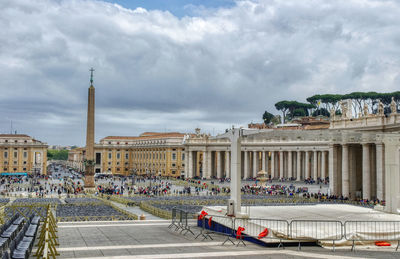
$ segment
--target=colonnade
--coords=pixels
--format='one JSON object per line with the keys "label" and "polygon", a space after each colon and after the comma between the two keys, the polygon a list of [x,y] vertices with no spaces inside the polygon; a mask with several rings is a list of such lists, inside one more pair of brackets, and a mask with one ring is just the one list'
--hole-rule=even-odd
{"label": "colonnade", "polygon": [[[258,172],[262,170],[266,172],[268,176],[273,179],[289,179],[293,180],[318,179],[324,179],[328,176],[327,169],[328,150],[301,150],[293,151],[289,150],[257,151],[244,150],[242,153],[242,179],[251,179],[257,177]],[[208,179],[213,178],[230,178],[230,151],[217,151],[185,151],[188,159],[185,165],[185,171],[186,177],[193,178],[195,176]]]}
{"label": "colonnade", "polygon": [[[242,161],[242,179],[254,179],[260,170],[264,170],[270,179],[285,179],[297,181],[312,180],[317,181],[317,179],[329,181],[329,191],[331,195],[353,198],[371,199],[376,198],[381,200],[385,198],[385,149],[383,143],[336,143],[328,145],[316,147],[294,147],[276,148],[269,150],[251,150],[247,148],[241,151]],[[221,178],[230,178],[230,150],[201,150],[199,151],[185,151],[187,159],[185,166],[185,176],[189,178],[199,177],[204,179]]]}

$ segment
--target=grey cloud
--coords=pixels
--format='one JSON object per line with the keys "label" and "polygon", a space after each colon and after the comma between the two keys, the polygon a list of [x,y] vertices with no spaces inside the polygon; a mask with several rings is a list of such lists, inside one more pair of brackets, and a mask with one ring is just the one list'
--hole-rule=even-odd
{"label": "grey cloud", "polygon": [[314,0],[238,1],[234,7],[215,9],[200,8],[197,12],[190,6],[190,12],[197,16],[178,18],[168,12],[125,9],[119,6],[99,1],[4,0],[0,4],[0,116],[4,119],[0,123],[0,129],[6,132],[12,119],[20,130],[53,144],[84,144],[85,120],[89,67],[95,67],[96,107],[96,134],[98,139],[107,135],[134,135],[143,131],[172,130],[188,131],[200,126],[206,131],[222,131],[233,124],[243,124],[259,120],[266,109],[275,113],[274,103],[283,99],[304,101],[306,97],[321,92],[378,91],[395,91],[399,82],[400,3],[393,1],[353,0],[325,1]]}

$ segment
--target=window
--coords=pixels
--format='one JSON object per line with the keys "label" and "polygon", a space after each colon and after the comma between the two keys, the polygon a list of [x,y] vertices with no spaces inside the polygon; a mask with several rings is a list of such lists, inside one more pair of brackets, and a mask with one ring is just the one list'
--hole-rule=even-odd
{"label": "window", "polygon": [[26,171],[26,168],[23,168],[23,171]]}
{"label": "window", "polygon": [[108,155],[108,159],[112,159],[112,153],[109,153]]}
{"label": "window", "polygon": [[18,158],[18,152],[14,152],[14,158]]}
{"label": "window", "polygon": [[172,153],[172,160],[176,160],[176,153]]}
{"label": "window", "polygon": [[125,153],[125,159],[129,159],[129,153]]}
{"label": "window", "polygon": [[16,165],[17,165],[17,161],[13,161],[13,164]]}
{"label": "window", "polygon": [[23,155],[24,158],[27,158],[27,152],[24,152]]}
{"label": "window", "polygon": [[4,167],[4,171],[7,171],[7,167]]}
{"label": "window", "polygon": [[27,165],[27,161],[23,161],[24,166],[26,163]]}
{"label": "window", "polygon": [[177,172],[173,170],[171,173],[174,174]]}
{"label": "window", "polygon": [[120,162],[115,163],[118,165],[120,165]]}
{"label": "window", "polygon": [[120,171],[120,168],[117,168],[117,171]]}
{"label": "window", "polygon": [[111,162],[108,162],[108,165],[111,165]]}
{"label": "window", "polygon": [[181,158],[182,161],[186,160],[185,159],[185,153],[182,153]]}
{"label": "window", "polygon": [[117,159],[120,159],[120,153],[117,153]]}
{"label": "window", "polygon": [[17,143],[19,141],[16,140],[13,142]]}
{"label": "window", "polygon": [[111,171],[111,168],[108,168],[108,171]]}
{"label": "window", "polygon": [[8,152],[4,152],[4,158],[8,158]]}
{"label": "window", "polygon": [[111,144],[111,142],[108,142],[108,144]]}
{"label": "window", "polygon": [[172,167],[176,167],[176,164],[174,163],[173,162]]}

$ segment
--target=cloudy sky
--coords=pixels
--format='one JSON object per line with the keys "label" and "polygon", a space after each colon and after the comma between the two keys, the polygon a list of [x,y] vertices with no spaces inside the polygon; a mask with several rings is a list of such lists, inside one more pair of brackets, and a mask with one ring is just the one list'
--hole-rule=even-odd
{"label": "cloudy sky", "polygon": [[283,99],[303,101],[309,96],[319,93],[347,93],[353,91],[399,91],[400,80],[400,1],[378,0],[252,0],[245,1],[223,0],[147,0],[143,1],[45,0],[0,0],[0,133],[10,133],[10,120],[18,133],[25,133],[50,144],[83,145],[85,140],[87,93],[90,66],[95,68],[96,106],[96,140],[109,135],[136,135],[146,131],[192,131],[197,127],[215,134],[234,124],[239,125],[260,121],[265,110],[278,114],[273,104]]}

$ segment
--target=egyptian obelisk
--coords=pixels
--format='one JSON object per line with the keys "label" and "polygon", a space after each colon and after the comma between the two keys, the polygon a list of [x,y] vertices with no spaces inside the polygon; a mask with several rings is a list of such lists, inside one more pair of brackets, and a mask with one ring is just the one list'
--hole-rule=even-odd
{"label": "egyptian obelisk", "polygon": [[95,187],[94,180],[94,171],[95,159],[94,155],[95,127],[95,89],[93,85],[93,74],[94,70],[92,67],[90,70],[91,74],[90,81],[90,86],[88,90],[88,99],[87,122],[86,143],[85,174],[84,187],[87,189],[91,189]]}

